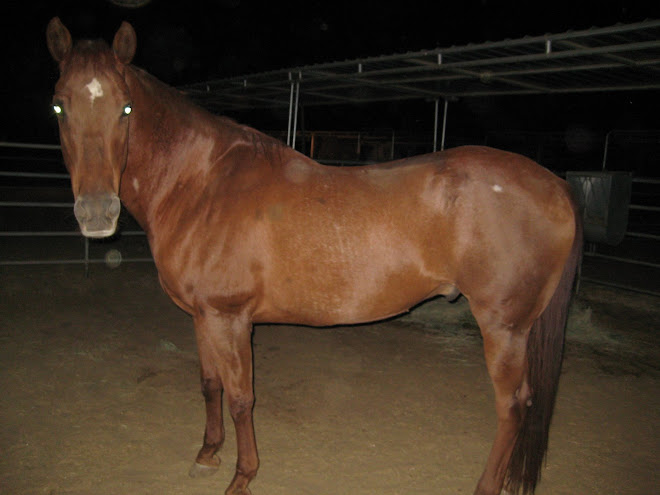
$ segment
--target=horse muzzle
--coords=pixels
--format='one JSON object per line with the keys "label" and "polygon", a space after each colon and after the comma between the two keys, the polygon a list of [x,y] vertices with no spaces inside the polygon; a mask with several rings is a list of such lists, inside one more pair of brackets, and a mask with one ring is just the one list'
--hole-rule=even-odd
{"label": "horse muzzle", "polygon": [[121,208],[120,198],[115,194],[101,193],[103,194],[82,195],[77,198],[74,207],[74,214],[80,226],[81,231],[84,236],[94,238],[101,238],[110,236],[115,233]]}

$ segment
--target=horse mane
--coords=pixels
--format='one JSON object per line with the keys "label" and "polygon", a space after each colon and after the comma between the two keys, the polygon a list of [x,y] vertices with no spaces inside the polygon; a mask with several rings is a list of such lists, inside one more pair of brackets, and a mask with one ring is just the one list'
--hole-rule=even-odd
{"label": "horse mane", "polygon": [[165,83],[142,68],[132,65],[130,67],[134,75],[149,92],[165,94],[168,107],[173,108],[181,115],[186,115],[192,126],[197,125],[207,125],[217,130],[222,134],[244,142],[255,150],[268,157],[280,155],[283,150],[289,149],[283,142],[251,127],[240,123],[229,117],[212,113],[195,102],[187,93]]}

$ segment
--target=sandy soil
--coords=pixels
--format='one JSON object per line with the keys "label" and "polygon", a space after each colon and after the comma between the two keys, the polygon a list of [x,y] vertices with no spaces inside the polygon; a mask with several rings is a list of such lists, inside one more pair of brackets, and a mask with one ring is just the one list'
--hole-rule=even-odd
{"label": "sandy soil", "polygon": [[[86,280],[80,266],[0,267],[0,494],[222,494],[233,474],[235,443],[230,422],[220,471],[208,479],[190,479],[186,474],[201,443],[204,415],[191,320],[172,305],[160,289],[152,265],[124,264],[114,270],[95,264]],[[255,416],[261,468],[251,487],[254,495],[305,494],[470,494],[474,488],[494,435],[493,395],[484,364],[479,334],[463,300],[453,305],[435,299],[401,318],[371,325],[326,329],[286,326],[257,326],[254,336],[257,402]],[[660,300],[585,284],[571,318],[564,369],[551,436],[547,467],[537,494],[652,494],[660,487],[660,393],[659,340]]]}

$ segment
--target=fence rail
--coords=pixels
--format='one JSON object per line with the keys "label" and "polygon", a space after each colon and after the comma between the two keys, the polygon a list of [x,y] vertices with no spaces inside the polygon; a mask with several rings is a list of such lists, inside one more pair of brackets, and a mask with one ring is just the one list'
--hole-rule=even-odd
{"label": "fence rail", "polygon": [[[0,239],[21,238],[84,238],[84,251],[79,258],[64,257],[60,259],[6,259],[5,253],[0,253],[0,265],[24,265],[83,264],[86,272],[90,264],[105,263],[106,259],[90,258],[90,241],[77,231],[58,230],[38,229],[22,231],[14,229],[0,230]],[[652,177],[633,177],[633,186],[651,187],[652,204],[631,204],[629,208],[633,212],[651,216],[650,230],[638,229],[639,225],[629,228],[625,235],[625,239],[642,242],[651,242],[654,247],[650,251],[660,252],[657,245],[660,237],[656,232],[660,229],[660,207],[654,203],[660,203],[660,179]],[[590,246],[585,252],[586,257],[647,268],[660,269],[660,264],[655,259],[628,253],[623,254],[607,249],[596,251],[595,246]],[[71,209],[74,204],[70,201],[33,201],[5,200],[0,196],[0,208],[57,209],[64,208]],[[0,177],[11,179],[33,179],[37,181],[58,181],[69,178],[69,174],[62,172],[45,173],[1,170]],[[59,151],[59,145],[52,145],[0,142],[0,149],[34,150],[41,152]],[[149,257],[138,256],[122,258],[121,262],[150,262],[154,260]],[[127,229],[121,232],[121,237],[132,237],[145,236],[144,231]],[[56,160],[61,164],[61,158],[58,153]],[[7,156],[0,159],[7,160]],[[608,285],[619,285],[612,283]]]}
{"label": "fence rail", "polygon": [[[8,257],[4,251],[0,253],[0,266],[67,265],[84,265],[86,275],[91,264],[107,264],[111,266],[118,263],[153,262],[151,257],[141,256],[123,257],[120,250],[125,249],[121,241],[100,244],[116,257],[112,259],[91,256],[90,241],[77,230],[57,230],[40,228],[34,223],[28,231],[14,229],[0,230],[0,240],[4,239],[8,242],[13,239],[18,243],[22,239],[47,239],[52,243],[56,238],[81,240],[81,246],[69,245],[70,241],[66,241],[66,248],[59,252],[48,251],[51,259],[30,255],[26,256],[24,252],[19,256]],[[0,148],[5,150],[4,156],[0,157],[1,162],[19,163],[23,167],[27,161],[38,163],[39,168],[59,168],[63,170],[55,172],[8,170],[6,166],[0,172],[0,178],[6,181],[15,180],[30,180],[30,185],[39,184],[32,189],[38,197],[38,187],[48,184],[59,190],[62,186],[62,181],[71,179],[61,164],[60,145],[0,142]],[[72,210],[73,201],[39,201],[31,200],[23,201],[15,197],[8,200],[0,195],[0,209],[14,208],[35,210],[42,209],[61,209]],[[121,238],[146,237],[145,233],[140,230],[122,230]],[[24,152],[38,154],[38,158],[26,158]],[[70,256],[74,252],[79,250],[79,256]],[[5,156],[15,152],[17,156]],[[4,189],[5,192],[14,186],[10,186]],[[0,186],[5,185],[0,181]]]}

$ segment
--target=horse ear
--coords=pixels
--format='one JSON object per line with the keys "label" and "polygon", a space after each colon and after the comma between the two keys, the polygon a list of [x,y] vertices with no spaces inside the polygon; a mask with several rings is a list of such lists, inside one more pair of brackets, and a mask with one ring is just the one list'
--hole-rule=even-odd
{"label": "horse ear", "polygon": [[124,64],[129,64],[135,55],[137,40],[136,34],[132,26],[128,23],[124,21],[115,35],[113,43],[113,50],[118,60]]}
{"label": "horse ear", "polygon": [[71,50],[72,40],[70,33],[62,23],[58,17],[54,17],[49,23],[47,29],[47,43],[49,51],[56,62],[61,63]]}

